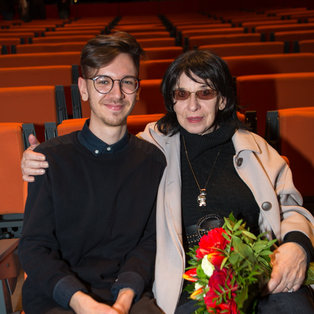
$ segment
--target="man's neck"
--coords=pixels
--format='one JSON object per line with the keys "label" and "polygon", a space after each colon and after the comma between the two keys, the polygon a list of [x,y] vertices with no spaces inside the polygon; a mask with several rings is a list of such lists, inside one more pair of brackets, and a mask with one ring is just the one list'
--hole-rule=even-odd
{"label": "man's neck", "polygon": [[121,140],[124,135],[126,131],[127,127],[126,123],[122,125],[118,126],[110,126],[103,124],[100,128],[94,121],[90,120],[90,123],[89,128],[92,133],[104,142],[109,145],[115,144],[116,143],[120,140]]}

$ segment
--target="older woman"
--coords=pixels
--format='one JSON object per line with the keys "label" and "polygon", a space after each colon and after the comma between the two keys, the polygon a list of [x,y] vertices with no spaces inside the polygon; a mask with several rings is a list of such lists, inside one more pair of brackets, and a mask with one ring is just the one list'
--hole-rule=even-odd
{"label": "older woman", "polygon": [[[166,156],[167,165],[159,187],[157,203],[157,250],[154,291],[158,304],[166,314],[192,313],[195,309],[195,305],[182,290],[184,285],[182,277],[186,264],[186,253],[191,245],[196,244],[199,238],[197,231],[199,225],[208,229],[222,225],[223,218],[233,212],[236,218],[244,218],[253,233],[267,232],[269,237],[278,239],[280,246],[274,253],[272,258],[273,270],[268,286],[269,295],[260,300],[257,313],[295,313],[301,309],[304,313],[313,313],[313,302],[310,290],[302,285],[308,264],[313,257],[313,228],[314,218],[302,205],[302,197],[294,186],[290,169],[280,155],[259,136],[242,128],[236,114],[236,102],[232,85],[232,78],[226,65],[220,58],[207,51],[189,51],[177,58],[167,70],[162,83],[162,91],[167,109],[167,114],[157,123],[149,124],[140,136],[160,148]],[[29,153],[24,160],[24,174],[36,174],[37,157]]]}
{"label": "older woman", "polygon": [[163,77],[162,90],[168,114],[155,124],[149,124],[140,136],[160,147],[167,159],[167,166],[160,184],[157,205],[157,250],[155,280],[155,294],[158,303],[166,313],[192,313],[194,308],[194,302],[188,301],[186,294],[181,292],[183,284],[182,274],[186,265],[185,261],[187,249],[198,241],[197,226],[215,227],[232,211],[237,218],[243,218],[252,231],[256,233],[267,231],[269,238],[276,237],[281,244],[273,256],[273,272],[267,288],[271,295],[262,299],[259,305],[259,313],[295,313],[300,303],[304,312],[313,313],[313,302],[307,287],[299,290],[304,279],[307,266],[312,257],[313,245],[313,216],[302,206],[302,197],[293,185],[291,171],[280,155],[259,136],[240,128],[236,113],[236,102],[232,86],[232,78],[226,65],[220,58],[207,51],[190,51],[176,58]]}

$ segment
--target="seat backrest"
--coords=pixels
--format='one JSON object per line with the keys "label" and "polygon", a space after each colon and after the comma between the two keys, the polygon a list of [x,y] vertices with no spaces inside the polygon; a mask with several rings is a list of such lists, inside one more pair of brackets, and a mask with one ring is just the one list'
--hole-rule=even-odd
{"label": "seat backrest", "polygon": [[279,32],[275,32],[273,35],[273,39],[277,41],[296,41],[300,40],[313,39],[314,37],[314,29],[310,30],[306,30]]}
{"label": "seat backrest", "polygon": [[132,115],[152,114],[157,113],[163,113],[166,111],[162,94],[160,88],[161,83],[162,79],[155,79],[151,80],[141,80],[141,86],[139,98],[132,112]]}
{"label": "seat backrest", "polygon": [[172,23],[176,28],[176,29],[180,31],[198,29],[209,28],[213,29],[224,28],[231,28],[233,24],[229,23],[223,23],[216,20],[215,23],[211,22],[205,23],[206,22],[199,23],[198,24],[196,20],[195,23],[186,24],[178,23]]}
{"label": "seat backrest", "polygon": [[0,151],[0,215],[16,213],[24,213],[24,205],[26,197],[26,185],[23,183],[21,169],[20,167],[22,155],[24,150],[23,131],[22,123],[4,123],[0,122],[0,143],[1,141]]}
{"label": "seat backrest", "polygon": [[258,132],[261,136],[265,136],[265,119],[267,111],[281,109],[297,107],[309,107],[313,105],[314,95],[314,72],[310,72],[306,73],[296,73],[274,74],[260,75],[238,76],[236,82],[238,105],[245,110],[257,110]]}
{"label": "seat backrest", "polygon": [[314,187],[313,183],[314,171],[314,144],[313,140],[314,128],[314,107],[307,107],[305,108],[295,108],[283,109],[275,111],[270,111],[267,113],[266,138],[279,152],[279,153],[288,157],[290,166],[293,174],[293,178],[296,188],[300,191],[303,196],[309,197],[314,197]]}
{"label": "seat backrest", "polygon": [[37,44],[42,43],[53,43],[72,42],[84,41],[86,42],[90,39],[96,36],[92,35],[75,35],[63,36],[59,35],[61,36],[56,36],[40,37],[36,37],[32,38],[32,42]]}
{"label": "seat backrest", "polygon": [[31,86],[29,87],[16,87],[0,88],[0,97],[1,101],[0,112],[0,122],[11,122],[34,123],[39,141],[44,141],[44,123],[48,121],[53,121],[60,124],[62,120],[67,118],[66,106],[63,86]]}
{"label": "seat backrest", "polygon": [[185,39],[184,44],[184,48],[187,49],[194,49],[200,46],[200,45],[219,44],[233,43],[242,42],[257,42],[261,41],[261,34],[253,33],[249,33],[251,34],[244,33],[246,34],[222,34],[218,35],[200,36],[193,36],[186,38]]}
{"label": "seat backrest", "polygon": [[314,72],[314,53],[307,53],[289,54],[285,54],[266,54],[247,56],[243,56],[223,57],[227,64],[231,72],[232,76],[250,75],[265,74],[290,73],[301,72]]}
{"label": "seat backrest", "polygon": [[[150,114],[136,115],[132,115],[128,116],[127,121],[127,123],[128,129],[130,133],[135,135],[140,132],[143,131],[146,125],[151,122],[154,122],[160,119],[164,114],[162,113],[158,113],[160,114]],[[57,132],[58,136],[61,136],[69,133],[75,131],[81,130],[87,118],[83,118],[79,119],[71,119],[65,120],[60,124],[57,127]]]}
{"label": "seat backrest", "polygon": [[79,69],[77,65],[63,65],[57,66],[58,65],[54,66],[21,67],[7,68],[0,68],[0,87],[11,87],[30,86],[53,85],[70,85],[77,82],[79,74]]}
{"label": "seat backrest", "polygon": [[302,30],[314,29],[314,23],[297,23],[293,24],[285,24],[273,25],[269,25],[257,26],[254,31],[264,34],[265,38],[265,40],[270,40],[271,38],[270,36],[272,33],[279,32],[293,31]]}
{"label": "seat backrest", "polygon": [[75,51],[80,52],[85,44],[87,43],[83,41],[79,41],[77,42],[52,43],[24,44],[19,44],[15,46],[15,52],[18,53],[39,53],[56,52]]}
{"label": "seat backrest", "polygon": [[140,62],[140,71],[139,75],[140,79],[147,79],[145,80],[152,79],[162,79],[165,73],[169,66],[173,61],[173,59],[163,59],[159,60],[145,60]]}
{"label": "seat backrest", "polygon": [[16,54],[0,55],[0,67],[19,67],[36,66],[59,65],[76,65],[80,64],[80,52],[78,51],[76,52],[67,52],[45,53],[32,53]]}
{"label": "seat backrest", "polygon": [[291,19],[287,20],[271,20],[257,21],[243,22],[241,26],[246,28],[248,32],[255,32],[256,27],[259,26],[273,25],[284,24],[293,24],[298,22],[298,20],[296,19]]}
{"label": "seat backrest", "polygon": [[46,32],[45,35],[46,37],[50,37],[67,36],[89,36],[93,37],[99,34],[100,34],[100,30],[91,29],[87,30],[82,29],[76,30],[66,29],[68,30],[62,29],[64,30],[60,31]]}
{"label": "seat backrest", "polygon": [[168,59],[173,59],[180,55],[183,51],[183,48],[178,46],[170,46],[168,47],[158,47],[148,48],[144,49],[144,54],[145,52],[144,58],[145,60],[149,60]]}
{"label": "seat backrest", "polygon": [[173,46],[175,45],[175,41],[174,38],[169,37],[165,37],[163,38],[159,38],[143,39],[139,39],[137,40],[143,49],[151,47],[162,47]]}
{"label": "seat backrest", "polygon": [[231,56],[253,55],[266,54],[284,53],[284,42],[250,42],[248,43],[234,43],[228,44],[206,45],[202,45],[197,48],[200,50],[209,50],[220,56],[220,57]]}
{"label": "seat backrest", "polygon": [[300,40],[298,43],[300,53],[301,52],[310,52],[314,53],[314,39],[311,39],[307,40]]}
{"label": "seat backrest", "polygon": [[181,30],[183,38],[184,37],[199,36],[206,35],[210,35],[229,34],[235,34],[244,33],[244,28],[242,27],[219,28],[217,28],[207,27],[209,28],[193,29]]}
{"label": "seat backrest", "polygon": [[144,32],[131,32],[131,36],[132,34],[137,40],[141,39],[158,38],[170,38],[170,35],[168,31],[158,31],[160,32],[154,31],[146,31]]}

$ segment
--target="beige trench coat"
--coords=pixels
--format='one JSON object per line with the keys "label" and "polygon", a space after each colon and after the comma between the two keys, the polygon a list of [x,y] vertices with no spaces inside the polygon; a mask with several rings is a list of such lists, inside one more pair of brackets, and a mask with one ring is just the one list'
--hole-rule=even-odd
{"label": "beige trench coat", "polygon": [[[314,219],[310,212],[301,206],[303,201],[301,196],[293,184],[291,170],[281,156],[261,137],[245,130],[237,130],[232,138],[236,153],[233,158],[234,166],[238,174],[251,190],[260,209],[259,225],[262,232],[267,231],[270,239],[273,233],[280,242],[289,231],[301,231],[311,239],[314,244]],[[166,314],[174,313],[181,291],[183,283],[182,275],[185,268],[185,254],[182,244],[181,203],[180,138],[178,133],[171,137],[161,134],[154,128],[155,124],[151,122],[139,136],[160,148],[166,156],[167,165],[160,183],[157,200],[157,249],[155,275],[154,292],[158,304]]]}

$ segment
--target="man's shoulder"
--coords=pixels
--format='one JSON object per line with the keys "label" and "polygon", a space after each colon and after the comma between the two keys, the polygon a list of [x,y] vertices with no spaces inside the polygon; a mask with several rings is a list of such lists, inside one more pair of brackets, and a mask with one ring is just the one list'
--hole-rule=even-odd
{"label": "man's shoulder", "polygon": [[135,147],[140,153],[145,154],[148,156],[149,156],[158,162],[160,162],[164,164],[166,164],[166,160],[164,155],[160,149],[153,144],[145,140],[133,135],[131,135],[131,138],[133,142]]}

